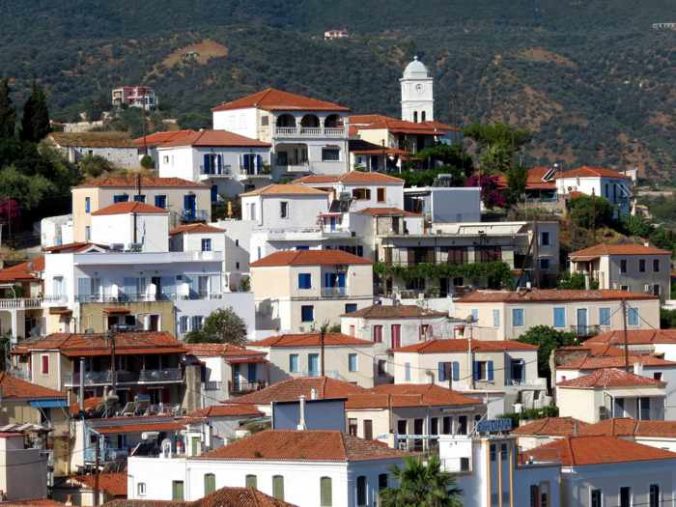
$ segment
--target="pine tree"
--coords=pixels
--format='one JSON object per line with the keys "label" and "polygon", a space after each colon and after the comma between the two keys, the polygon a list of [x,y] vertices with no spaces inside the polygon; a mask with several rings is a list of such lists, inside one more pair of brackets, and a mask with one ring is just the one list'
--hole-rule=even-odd
{"label": "pine tree", "polygon": [[34,82],[31,95],[27,100],[24,106],[22,121],[21,136],[22,140],[33,142],[38,142],[44,138],[50,131],[50,126],[49,115],[45,93],[41,87]]}
{"label": "pine tree", "polygon": [[11,100],[10,95],[9,81],[7,78],[0,80],[0,139],[6,139],[14,137],[16,124],[16,113]]}

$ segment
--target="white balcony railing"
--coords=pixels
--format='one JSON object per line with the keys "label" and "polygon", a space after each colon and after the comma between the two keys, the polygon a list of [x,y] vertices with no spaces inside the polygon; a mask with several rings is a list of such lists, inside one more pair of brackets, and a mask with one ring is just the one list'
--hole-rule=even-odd
{"label": "white balcony railing", "polygon": [[336,138],[345,136],[345,131],[344,127],[322,128],[324,127],[275,127],[274,134],[277,137],[334,137]]}
{"label": "white balcony railing", "polygon": [[34,309],[40,309],[43,303],[43,298],[14,298],[12,299],[0,299],[0,310],[11,310]]}

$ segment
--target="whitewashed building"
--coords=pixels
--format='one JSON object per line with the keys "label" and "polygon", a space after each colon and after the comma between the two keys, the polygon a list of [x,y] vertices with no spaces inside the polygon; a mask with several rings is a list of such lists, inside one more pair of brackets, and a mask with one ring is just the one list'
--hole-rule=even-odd
{"label": "whitewashed building", "polygon": [[628,215],[631,211],[632,192],[630,179],[620,172],[605,168],[583,166],[558,174],[555,178],[558,196],[567,196],[574,197],[577,193],[602,197],[608,200],[615,210],[615,216]]}
{"label": "whitewashed building", "polygon": [[90,156],[99,156],[107,160],[117,167],[127,169],[138,169],[140,165],[137,147],[127,133],[119,132],[83,132],[77,133],[53,132],[48,135],[47,140],[64,154],[68,161],[72,163],[78,163],[84,158]]}

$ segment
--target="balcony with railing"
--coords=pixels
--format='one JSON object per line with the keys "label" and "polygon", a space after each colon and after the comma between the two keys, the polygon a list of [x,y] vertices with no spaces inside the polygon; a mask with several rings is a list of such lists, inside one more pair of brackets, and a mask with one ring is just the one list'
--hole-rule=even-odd
{"label": "balcony with railing", "polygon": [[340,298],[348,296],[347,289],[346,287],[321,287],[321,293],[322,297],[327,298]]}
{"label": "balcony with railing", "polygon": [[595,336],[600,333],[600,325],[570,325],[570,331],[576,334],[577,338],[585,338]]}
{"label": "balcony with railing", "polygon": [[200,179],[203,180],[211,178],[220,177],[231,177],[234,173],[233,169],[231,165],[221,165],[211,166],[199,165],[200,173]]}
{"label": "balcony with railing", "polygon": [[209,215],[207,210],[195,209],[185,209],[180,212],[180,217],[181,221],[186,222],[194,222],[207,221]]}
{"label": "balcony with railing", "polygon": [[293,138],[302,137],[315,138],[324,137],[339,138],[345,136],[346,132],[344,127],[325,127],[287,126],[279,126],[274,128],[274,136],[278,138]]}
{"label": "balcony with railing", "polygon": [[230,380],[228,383],[228,393],[232,395],[239,395],[257,391],[263,389],[267,386],[266,382],[262,380],[250,382],[251,381],[234,381]]}
{"label": "balcony with railing", "polygon": [[10,298],[6,299],[0,299],[0,310],[18,310],[41,309],[44,299],[42,298]]}
{"label": "balcony with railing", "polygon": [[[116,384],[142,384],[165,383],[175,383],[182,382],[183,377],[181,368],[165,368],[163,369],[142,369],[137,372],[125,370],[116,370],[115,375]],[[112,384],[113,378],[113,372],[110,370],[102,370],[98,371],[89,371],[84,373],[84,386],[108,385]],[[69,387],[76,387],[80,385],[80,371],[66,376],[65,385]]]}

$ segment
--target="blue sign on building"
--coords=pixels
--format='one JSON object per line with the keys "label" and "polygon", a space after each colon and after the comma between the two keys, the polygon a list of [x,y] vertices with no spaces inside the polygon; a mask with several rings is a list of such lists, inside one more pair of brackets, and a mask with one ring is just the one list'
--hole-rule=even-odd
{"label": "blue sign on building", "polygon": [[479,433],[497,433],[510,431],[512,428],[512,419],[494,419],[492,420],[483,420],[478,422],[476,426],[476,431]]}

